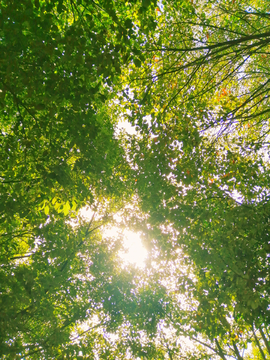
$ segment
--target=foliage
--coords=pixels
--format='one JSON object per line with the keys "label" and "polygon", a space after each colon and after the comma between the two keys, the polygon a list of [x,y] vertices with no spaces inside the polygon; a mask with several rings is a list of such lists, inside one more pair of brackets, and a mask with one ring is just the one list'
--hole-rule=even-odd
{"label": "foliage", "polygon": [[[0,203],[1,280],[0,355],[4,359],[58,359],[62,358],[137,359],[247,359],[251,358],[268,359],[270,355],[269,262],[270,252],[269,229],[269,63],[269,11],[267,1],[195,1],[185,0],[159,3],[147,1],[120,2],[102,1],[24,0],[3,2],[0,15],[1,26],[0,81],[1,124]],[[123,225],[142,232],[149,256],[145,271],[123,266],[119,257],[121,238],[107,238],[101,231],[104,224],[113,224],[116,211],[121,211]],[[135,128],[135,135],[119,134],[117,124],[124,116]],[[93,218],[87,222],[78,217],[78,210],[86,205],[92,209]]]}
{"label": "foliage", "polygon": [[[141,208],[148,216],[144,223],[138,222],[138,226],[148,234],[148,248],[168,260],[175,258],[175,249],[179,248],[190,260],[195,280],[191,293],[198,305],[193,312],[177,311],[178,303],[172,299],[174,317],[167,323],[182,334],[205,343],[204,347],[224,359],[229,355],[242,360],[241,352],[251,340],[264,359],[269,353],[269,342],[267,338],[269,319],[269,174],[268,67],[264,59],[268,57],[269,39],[269,19],[266,2],[236,2],[231,3],[206,1],[176,1],[162,3],[162,8],[156,9],[158,26],[155,34],[147,38],[144,51],[147,60],[139,67],[132,66],[126,72],[128,91],[123,91],[122,104],[127,120],[136,126],[137,134],[129,138],[125,144],[128,157],[136,174],[136,188]],[[176,293],[185,293],[185,289],[179,288]],[[172,353],[176,353],[177,344]]]}
{"label": "foliage", "polygon": [[[124,5],[106,1],[35,1],[25,0],[20,2],[14,1],[4,1],[1,5],[1,63],[0,67],[1,139],[0,189],[1,197],[0,213],[1,261],[1,355],[5,358],[55,358],[58,352],[69,343],[71,332],[77,322],[92,316],[102,308],[105,314],[115,313],[113,322],[122,321],[116,310],[102,303],[118,290],[114,286],[114,274],[120,283],[121,269],[112,259],[120,247],[104,248],[106,242],[93,228],[108,222],[108,214],[123,205],[132,194],[132,190],[125,184],[129,170],[123,151],[114,135],[115,122],[107,105],[117,91],[122,64],[134,58],[131,48],[139,47],[143,39],[136,34],[139,27],[147,29],[153,23],[146,4],[128,2]],[[102,220],[87,230],[82,226],[76,231],[67,221],[76,220],[78,210],[87,204],[95,210],[97,203],[104,215]],[[141,14],[141,18],[134,29],[132,18],[133,14]],[[87,267],[92,267],[90,279],[86,280]],[[130,280],[128,276],[123,281],[123,286],[129,286]]]}

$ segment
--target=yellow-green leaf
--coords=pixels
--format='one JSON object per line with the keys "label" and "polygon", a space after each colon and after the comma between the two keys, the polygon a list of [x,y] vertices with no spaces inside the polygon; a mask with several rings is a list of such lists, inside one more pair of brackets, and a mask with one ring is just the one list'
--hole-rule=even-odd
{"label": "yellow-green leaf", "polygon": [[63,208],[63,211],[64,215],[67,215],[70,209],[70,205],[69,202],[66,202]]}
{"label": "yellow-green leaf", "polygon": [[47,204],[44,209],[45,214],[48,215],[49,213],[49,207]]}

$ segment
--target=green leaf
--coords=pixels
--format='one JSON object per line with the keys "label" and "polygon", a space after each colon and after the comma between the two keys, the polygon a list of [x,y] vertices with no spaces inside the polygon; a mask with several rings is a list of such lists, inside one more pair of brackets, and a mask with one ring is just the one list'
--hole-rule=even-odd
{"label": "green leaf", "polygon": [[63,211],[64,215],[67,215],[68,214],[70,209],[70,205],[69,202],[66,202],[63,207]]}
{"label": "green leaf", "polygon": [[49,207],[47,204],[44,208],[44,212],[47,216],[49,213]]}
{"label": "green leaf", "polygon": [[140,60],[138,58],[134,58],[133,61],[136,67],[141,67],[141,65],[142,65]]}

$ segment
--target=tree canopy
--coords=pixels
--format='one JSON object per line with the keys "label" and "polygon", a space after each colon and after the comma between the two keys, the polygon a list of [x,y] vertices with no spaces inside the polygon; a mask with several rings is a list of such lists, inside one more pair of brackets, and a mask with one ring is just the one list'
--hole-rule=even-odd
{"label": "tree canopy", "polygon": [[[232,359],[270,359],[269,192],[269,89],[270,11],[268,1],[178,0],[160,2],[144,0],[121,2],[81,0],[2,1],[0,12],[0,110],[1,114],[0,169],[0,358],[5,359]],[[103,227],[116,225],[140,232],[149,255],[144,269],[124,264],[119,254],[123,248],[123,237],[105,235]],[[132,134],[119,130],[119,123],[124,120],[135,128]],[[90,209],[91,218],[84,218],[80,210],[86,206]]]}

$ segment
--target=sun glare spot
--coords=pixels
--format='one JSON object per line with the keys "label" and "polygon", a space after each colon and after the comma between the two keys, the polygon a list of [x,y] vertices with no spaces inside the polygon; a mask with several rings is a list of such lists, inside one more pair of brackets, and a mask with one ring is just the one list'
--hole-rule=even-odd
{"label": "sun glare spot", "polygon": [[111,236],[109,237],[117,236],[120,232],[123,237],[123,241],[124,251],[120,251],[119,254],[120,258],[124,261],[124,265],[132,264],[140,268],[144,268],[147,255],[147,251],[143,245],[139,234],[129,230],[121,230],[117,227],[113,227],[105,230],[103,232],[105,236]]}
{"label": "sun glare spot", "polygon": [[[106,228],[102,230],[103,235],[110,237],[118,237],[120,233],[123,238],[124,251],[120,251],[119,254],[120,258],[124,261],[124,265],[132,264],[142,269],[145,265],[145,262],[147,258],[147,251],[143,245],[139,233],[136,233],[130,230],[123,230],[119,227],[115,226],[111,226],[113,227]],[[80,210],[80,215],[87,219],[92,219],[93,212],[88,208],[84,208]],[[95,218],[99,217],[97,215]]]}
{"label": "sun glare spot", "polygon": [[147,251],[144,247],[142,243],[142,241],[139,234],[128,230],[125,230],[123,234],[124,236],[124,245],[126,249],[126,252],[120,255],[123,260],[128,263],[131,263],[141,268],[145,266],[145,261],[147,257]]}

